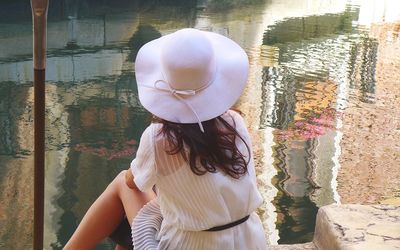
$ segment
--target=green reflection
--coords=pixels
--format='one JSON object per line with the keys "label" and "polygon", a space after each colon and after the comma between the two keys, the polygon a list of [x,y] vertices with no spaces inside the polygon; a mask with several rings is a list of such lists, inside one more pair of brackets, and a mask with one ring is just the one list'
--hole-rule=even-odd
{"label": "green reflection", "polygon": [[[284,1],[241,0],[233,1],[175,1],[171,0],[129,1],[62,0],[51,2],[50,23],[48,76],[47,144],[49,157],[60,153],[63,157],[48,160],[48,171],[60,170],[57,174],[49,173],[48,186],[55,190],[49,198],[52,209],[46,216],[50,217],[50,233],[55,235],[48,243],[54,249],[60,249],[68,239],[91,203],[120,170],[125,169],[134,156],[135,148],[142,132],[148,123],[149,116],[139,104],[134,73],[134,62],[138,49],[148,41],[183,27],[192,27],[201,21],[204,26],[227,35],[236,35],[250,53],[261,49],[263,58],[274,63],[260,69],[261,81],[250,83],[259,86],[262,96],[261,101],[260,128],[272,127],[274,131],[274,165],[279,174],[271,180],[279,191],[273,201],[278,214],[277,226],[281,243],[295,243],[309,241],[312,237],[318,198],[322,205],[333,201],[331,187],[323,186],[312,175],[313,171],[325,170],[332,176],[333,161],[331,155],[337,120],[341,117],[343,110],[338,101],[341,97],[352,104],[354,98],[371,103],[375,101],[375,72],[377,56],[377,41],[355,25],[359,12],[357,7],[349,6],[341,13],[288,17],[261,28],[261,17],[251,24],[249,15],[262,15],[268,12],[273,4],[277,3],[289,8]],[[32,126],[32,107],[31,48],[25,42],[23,46],[17,41],[30,40],[31,30],[29,2],[23,0],[6,0],[0,9],[0,39],[16,38],[1,44],[8,44],[0,52],[0,152],[3,157],[0,163],[0,182],[12,168],[22,162],[29,167],[32,142],[28,140]],[[343,85],[357,93],[349,97],[338,96]],[[10,207],[6,214],[10,218],[23,221],[17,213],[11,213],[14,207]],[[253,30],[260,30],[261,39],[253,44]],[[105,241],[98,249],[109,249],[112,244]],[[323,199],[317,196],[320,189],[329,195]],[[0,239],[7,244],[9,234]],[[322,162],[321,151],[328,159]],[[250,58],[253,65],[258,63],[257,59]]]}

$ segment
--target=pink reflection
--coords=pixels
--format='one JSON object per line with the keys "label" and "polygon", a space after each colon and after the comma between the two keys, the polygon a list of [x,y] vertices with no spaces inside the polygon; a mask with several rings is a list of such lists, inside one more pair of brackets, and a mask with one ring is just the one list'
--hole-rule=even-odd
{"label": "pink reflection", "polygon": [[100,142],[96,145],[100,144],[102,146],[94,146],[91,144],[87,143],[77,144],[74,146],[74,150],[80,152],[88,153],[103,157],[104,157],[109,161],[116,159],[127,157],[132,157],[135,152],[136,152],[137,148],[137,141],[133,139],[131,140],[112,144],[111,148],[109,148],[105,147],[104,142]]}
{"label": "pink reflection", "polygon": [[285,130],[277,131],[278,138],[281,140],[306,140],[314,138],[323,135],[328,131],[334,129],[336,124],[336,119],[342,119],[342,113],[337,111],[332,108],[327,108],[318,113],[314,113],[305,118],[306,119],[296,121]]}

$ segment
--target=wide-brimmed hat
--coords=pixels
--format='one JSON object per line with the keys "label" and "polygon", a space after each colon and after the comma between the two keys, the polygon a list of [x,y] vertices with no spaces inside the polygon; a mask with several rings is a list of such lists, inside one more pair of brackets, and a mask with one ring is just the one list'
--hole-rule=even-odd
{"label": "wide-brimmed hat", "polygon": [[245,52],[237,43],[226,37],[215,33],[186,28],[164,36],[149,42],[140,49],[137,55],[135,65],[135,71],[140,101],[147,110],[158,117],[171,122],[180,123],[199,123],[200,129],[204,132],[201,122],[212,119],[221,115],[234,105],[240,96],[247,82],[249,63]]}

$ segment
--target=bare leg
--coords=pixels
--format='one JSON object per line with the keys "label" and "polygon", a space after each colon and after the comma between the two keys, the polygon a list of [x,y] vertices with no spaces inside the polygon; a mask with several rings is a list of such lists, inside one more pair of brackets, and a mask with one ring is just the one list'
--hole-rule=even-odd
{"label": "bare leg", "polygon": [[109,185],[106,189],[92,205],[87,212],[73,235],[64,248],[65,250],[74,249],[84,250],[87,249],[92,249],[99,242],[111,234],[123,219],[125,214],[131,224],[133,219],[141,208],[149,201],[155,197],[155,193],[143,193],[137,190],[130,189],[125,182],[125,171],[122,171]]}

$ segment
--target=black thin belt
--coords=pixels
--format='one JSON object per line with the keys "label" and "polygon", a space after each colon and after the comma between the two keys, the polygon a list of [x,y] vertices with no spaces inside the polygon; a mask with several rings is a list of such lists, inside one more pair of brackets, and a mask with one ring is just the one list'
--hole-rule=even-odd
{"label": "black thin belt", "polygon": [[238,220],[221,226],[218,226],[205,230],[202,231],[219,231],[227,229],[238,225],[244,222],[248,219],[250,215],[248,215],[243,218]]}

